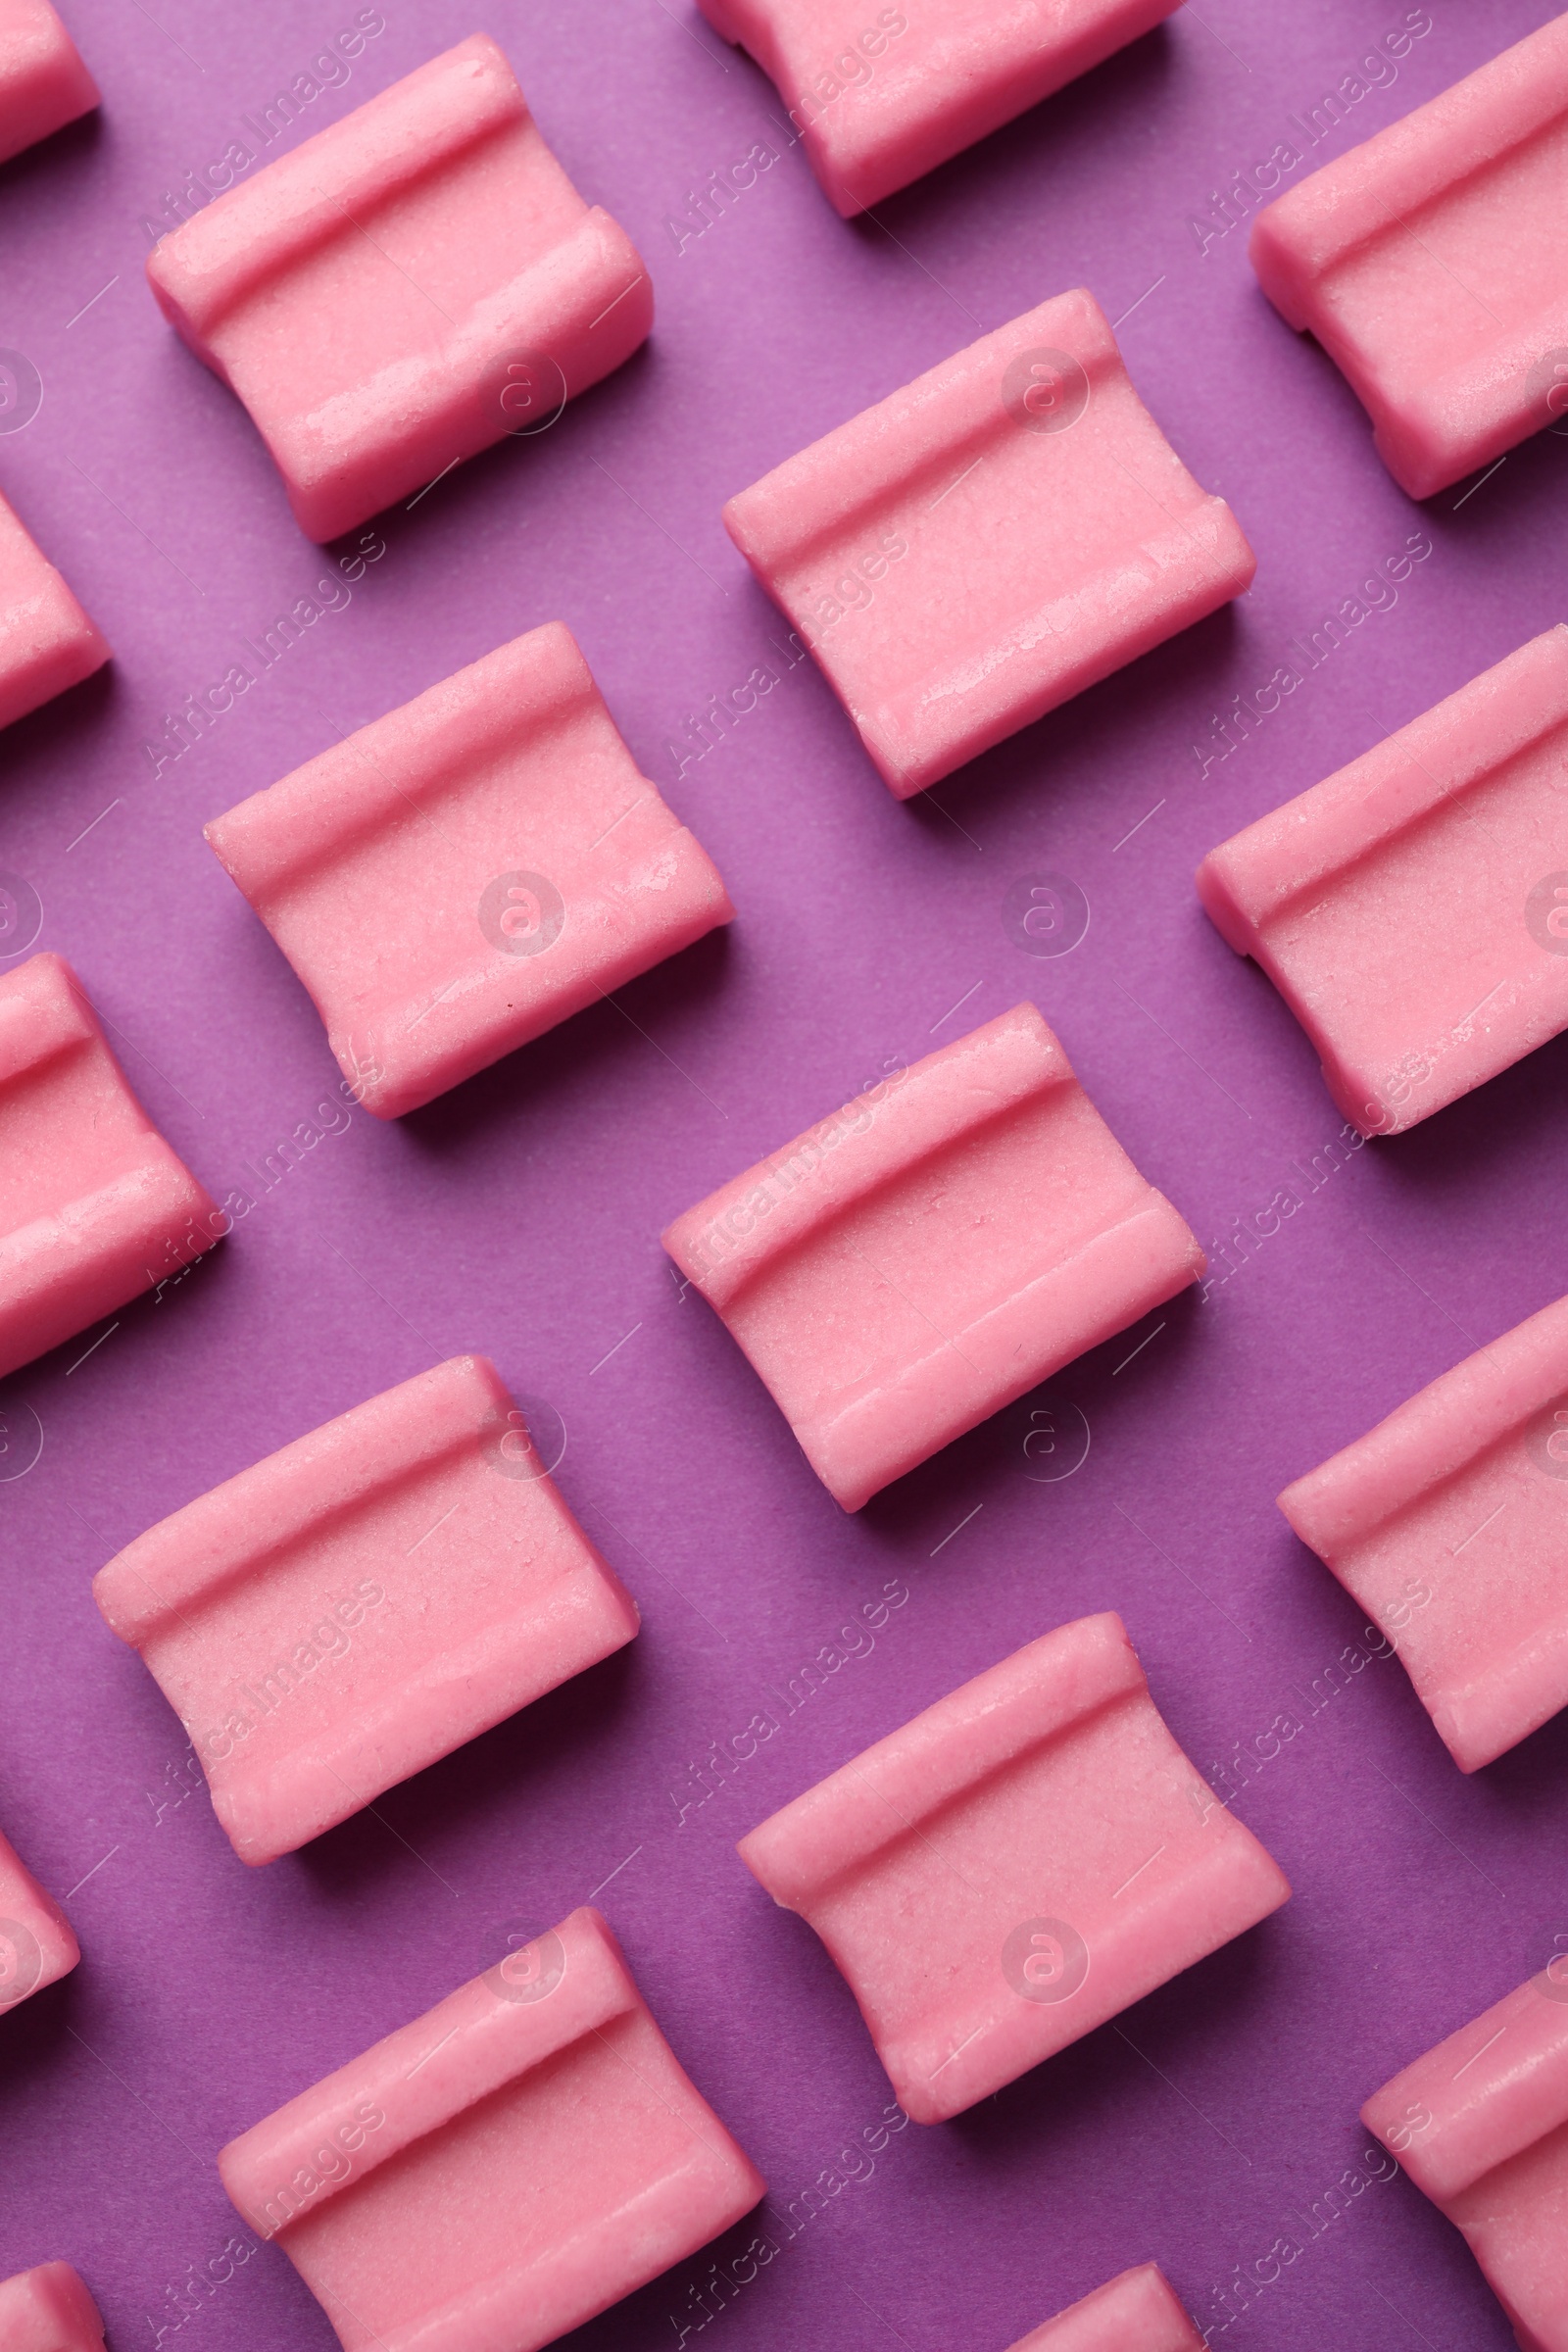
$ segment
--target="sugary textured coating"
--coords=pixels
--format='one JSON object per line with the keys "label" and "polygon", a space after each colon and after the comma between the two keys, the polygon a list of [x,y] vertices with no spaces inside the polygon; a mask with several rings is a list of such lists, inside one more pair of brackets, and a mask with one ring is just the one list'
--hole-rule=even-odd
{"label": "sugary textured coating", "polygon": [[44,0],[0,0],[0,164],[97,107],[100,94],[56,11]]}
{"label": "sugary textured coating", "polygon": [[165,316],[248,409],[282,474],[297,520],[316,540],[328,541],[505,436],[546,428],[564,402],[614,370],[648,336],[653,291],[640,258],[617,222],[580,197],[540,136],[508,61],[488,34],[474,34],[222,195],[163,240],[148,259],[148,275]]}
{"label": "sugary textured coating", "polygon": [[1080,289],[1054,298],[973,344],[792,458],[727,503],[722,516],[732,538],[821,665],[890,790],[906,799],[1243,592],[1256,563],[1225,502],[1201,490],[1135,393],[1110,328],[1094,297]]}
{"label": "sugary textured coating", "polygon": [[1562,2222],[1568,2203],[1568,1955],[1560,1950],[1538,1975],[1400,2073],[1366,2103],[1360,2114],[1368,2129],[1392,2150],[1414,2182],[1461,2231],[1514,2328],[1523,2352],[1568,2352],[1568,2240]]}
{"label": "sugary textured coating", "polygon": [[680,2067],[644,2002],[615,1940],[596,1910],[582,1908],[228,2145],[219,2159],[224,2185],[247,2225],[283,2247],[324,2309],[347,2352],[535,2352],[696,2251],[752,2209],[766,2185]]}
{"label": "sugary textured coating", "polygon": [[104,2325],[91,2296],[73,2267],[56,2260],[0,2282],[0,2345],[4,2352],[104,2352]]}
{"label": "sugary textured coating", "polygon": [[57,955],[42,952],[0,980],[0,1378],[189,1266],[228,1229],[220,1211],[151,1124],[131,1092],[74,970]]}
{"label": "sugary textured coating", "polygon": [[841,215],[852,217],[920,176],[1069,82],[1169,16],[1180,0],[1054,0],[1048,14],[1004,0],[919,0],[919,4],[877,5],[877,0],[698,0],[706,16],[722,37],[746,49],[775,83],[824,191]]}
{"label": "sugary textured coating", "polygon": [[1010,2352],[1202,2352],[1202,2340],[1155,2263],[1148,2263],[1123,2273],[1020,2339]]}
{"label": "sugary textured coating", "polygon": [[1568,1704],[1568,1298],[1562,1298],[1484,1348],[1400,1406],[1374,1430],[1285,1490],[1278,1504],[1299,1537],[1321,1557],[1398,1649],[1418,1695],[1456,1761],[1467,1773],[1489,1763]]}
{"label": "sugary textured coating", "polygon": [[141,1536],[98,1572],[93,1592],[110,1627],[138,1650],[178,1714],[207,1774],[217,1815],[243,1861],[259,1865],[294,1848],[633,1639],[640,1623],[634,1603],[562,1500],[523,1415],[484,1357],[458,1357],[364,1403],[223,1483]]}
{"label": "sugary textured coating", "polygon": [[1290,1886],[1268,1853],[1200,1781],[1159,1716],[1119,1616],[1107,1613],[1057,1628],[956,1690],[750,1833],[738,1851],[775,1901],[808,1919],[850,1984],[904,2111],[915,2122],[944,2121],[983,2099],[1256,1923],[1289,1898]]}
{"label": "sugary textured coating", "polygon": [[1341,770],[1211,851],[1197,872],[1200,897],[1224,939],[1268,973],[1317,1049],[1333,1100],[1362,1135],[1401,1133],[1568,1028],[1568,626],[1559,625],[1531,641]]}
{"label": "sugary textured coating", "polygon": [[634,764],[569,630],[554,622],[511,642],[340,743],[206,827],[207,839],[305,982],[327,1027],[330,1047],[367,1108],[388,1118],[416,1107],[730,919],[734,913],[713,864]]}
{"label": "sugary textured coating", "polygon": [[[90,675],[111,659],[111,650],[57,569],[49,564],[4,498],[0,496],[0,727],[6,726]],[[3,36],[4,0],[0,0],[0,40]]]}
{"label": "sugary textured coating", "polygon": [[662,1236],[668,1253],[720,1315],[779,1404],[817,1476],[849,1510],[1070,1361],[1200,1277],[1207,1261],[1184,1219],[1140,1174],[1083,1092],[1058,1042],[1032,1004],[1024,1004],[871,1089],[680,1217]]}
{"label": "sugary textured coating", "polygon": [[1559,16],[1412,113],[1314,172],[1256,216],[1250,253],[1264,291],[1293,327],[1311,331],[1344,372],[1373,419],[1376,448],[1395,479],[1412,498],[1425,499],[1568,413],[1568,260],[1561,229],[1564,163],[1568,155],[1568,16]]}
{"label": "sugary textured coating", "polygon": [[[5,1838],[0,1836],[0,2017],[34,1992],[68,1975],[77,1964],[81,1953],[74,1933],[59,1905],[39,1886]],[[0,2316],[4,2315],[6,2288],[0,2286]],[[0,2347],[10,2350],[0,2327]]]}

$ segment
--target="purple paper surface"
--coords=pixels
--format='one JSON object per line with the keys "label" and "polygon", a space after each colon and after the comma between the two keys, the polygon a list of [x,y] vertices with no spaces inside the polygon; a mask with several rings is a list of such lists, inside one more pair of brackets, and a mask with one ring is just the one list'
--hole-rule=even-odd
{"label": "purple paper surface", "polygon": [[[164,717],[335,564],[302,539],[249,419],[162,322],[140,271],[166,194],[222,151],[357,12],[285,0],[73,0],[71,20],[105,110],[0,172],[0,341],[38,370],[42,407],[0,442],[0,486],[112,640],[114,668],[0,739],[0,866],[42,902],[39,940],[75,963],[154,1121],[219,1199],[244,1189],[257,1206],[184,1282],[17,1376],[0,1401],[33,1466],[0,1481],[0,1824],[75,1924],[81,1969],[0,2023],[0,2275],[64,2256],[96,2292],[114,2346],[325,2352],[333,2332],[280,2252],[261,2247],[215,2284],[237,2226],[213,2161],[221,2143],[495,1960],[510,1922],[547,1926],[596,1891],[676,2053],[772,2184],[762,2215],[585,2329],[595,2352],[681,2345],[1001,2347],[1125,2266],[1154,2257],[1214,2338],[1245,2352],[1493,2352],[1512,2335],[1457,2233],[1373,2151],[1355,2111],[1391,2074],[1544,1965],[1568,1922],[1564,1721],[1466,1781],[1392,1658],[1347,1667],[1363,1620],[1274,1509],[1275,1493],[1458,1359],[1564,1290],[1565,1039],[1396,1142],[1348,1152],[1308,1043],[1269,985],[1209,927],[1190,879],[1202,853],[1559,619],[1568,438],[1546,434],[1419,510],[1386,476],[1347,384],[1273,314],[1211,200],[1407,18],[1396,0],[1266,9],[1209,0],[855,225],[837,219],[783,131],[774,89],[681,0],[499,0],[485,15],[572,179],[632,234],[657,285],[652,344],[539,439],[503,445],[374,525],[382,556],[202,742],[153,772]],[[641,1601],[640,1641],[297,1855],[248,1873],[218,1829],[173,1712],[93,1607],[90,1575],[153,1521],[325,1418],[451,1354],[472,1348],[565,1423],[561,1490]],[[686,722],[771,660],[785,630],[720,528],[722,500],[833,425],[1048,295],[1083,283],[1115,321],[1133,380],[1198,480],[1229,499],[1259,557],[1251,594],[949,780],[937,808],[889,796],[813,663],[804,661],[699,759]],[[945,1691],[1054,1625],[1102,1607],[1122,1612],[1171,1729],[1288,1871],[1296,1899],[1271,1921],[954,2125],[872,2136],[891,2095],[848,1989],[805,1925],[772,1907],[732,1852],[740,1834]],[[1114,1132],[1208,1245],[1293,1189],[1301,1206],[1190,1293],[847,1519],[818,1485],[738,1348],[659,1250],[664,1222],[867,1083],[1028,996],[1042,1007]],[[508,637],[558,616],[573,628],[636,758],[717,861],[739,912],[733,926],[398,1126],[354,1112],[270,1182],[266,1158],[339,1090],[305,992],[201,839],[204,821]],[[1310,151],[1325,162],[1548,19],[1546,0],[1432,0],[1429,29]],[[1417,534],[1432,551],[1227,758],[1211,722]],[[429,0],[384,0],[385,27],[270,152],[325,125],[471,28]],[[1085,894],[1088,934],[1059,957],[1020,950],[1008,892],[1046,871]],[[699,234],[690,192],[762,140],[778,158]],[[760,2230],[780,2252],[741,2284],[729,2266]],[[780,1729],[742,1762],[732,1744],[761,1709]],[[896,1591],[874,1642],[839,1630]]]}

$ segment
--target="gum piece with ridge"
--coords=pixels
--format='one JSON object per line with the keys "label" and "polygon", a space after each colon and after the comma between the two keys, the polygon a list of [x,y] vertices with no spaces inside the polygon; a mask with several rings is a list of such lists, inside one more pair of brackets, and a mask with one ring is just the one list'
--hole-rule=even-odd
{"label": "gum piece with ridge", "polygon": [[130,1090],[74,973],[57,954],[40,953],[0,980],[0,1377],[34,1358],[148,1291],[212,1246],[227,1227],[208,1195],[150,1123]]}
{"label": "gum piece with ridge", "polygon": [[569,630],[552,622],[502,647],[344,740],[207,826],[207,840],[302,978],[325,1023],[331,1049],[367,1109],[389,1119],[419,1106],[734,916],[713,864],[635,765]]}
{"label": "gum piece with ridge", "polygon": [[1293,328],[1312,333],[1343,371],[1373,420],[1375,447],[1392,475],[1413,499],[1427,498],[1568,414],[1568,269],[1561,226],[1563,156],[1568,146],[1568,16],[1559,16],[1409,115],[1316,172],[1256,215],[1250,254],[1265,293]]}
{"label": "gum piece with ridge", "polygon": [[99,106],[99,92],[56,11],[44,0],[0,0],[0,165]]}
{"label": "gum piece with ridge", "polygon": [[841,216],[852,217],[911,182],[1068,83],[1169,16],[1180,0],[1054,0],[1048,19],[998,0],[910,0],[908,5],[877,6],[877,0],[698,0],[720,36],[746,49],[773,81],[804,143],[817,179]]}
{"label": "gum piece with ridge", "polygon": [[[60,1906],[37,1884],[9,1843],[0,1835],[0,2018],[35,1992],[65,1977],[78,1964],[80,1953],[76,1938]],[[0,2313],[4,2312],[4,2288],[0,2288]],[[0,2347],[7,2341],[0,2329]]]}
{"label": "gum piece with ridge", "polygon": [[1460,2231],[1513,2327],[1523,2352],[1568,2352],[1568,2242],[1561,2218],[1568,2200],[1568,1968],[1560,1951],[1546,1968],[1394,2078],[1361,2109],[1361,2121],[1396,2157],[1413,2181]]}
{"label": "gum piece with ridge", "polygon": [[1182,464],[1132,387],[1110,327],[1094,297],[1082,289],[1054,298],[973,344],[792,458],[727,503],[722,515],[731,537],[821,665],[890,790],[907,798],[1242,593],[1256,563],[1225,502],[1204,492]]}
{"label": "gum piece with ridge", "polygon": [[0,2282],[0,2346],[7,2352],[104,2352],[104,2326],[91,2295],[74,2270],[63,2261],[53,2261]]}
{"label": "gum piece with ridge", "polygon": [[848,1510],[1201,1275],[1207,1261],[1183,1218],[1141,1175],[1084,1093],[1058,1042],[1033,1005],[1024,1004],[870,1090],[677,1219],[662,1237],[669,1255],[715,1308],[779,1404],[816,1474]]}
{"label": "gum piece with ridge", "polygon": [[1198,870],[1198,893],[1224,939],[1265,970],[1314,1043],[1333,1101],[1362,1135],[1400,1133],[1469,1092],[1568,1027],[1568,809],[1562,779],[1568,749],[1568,627],[1560,624],[1525,645],[1349,764],[1211,851]]}
{"label": "gum piece with ridge", "polygon": [[282,474],[297,520],[314,539],[326,542],[506,436],[548,426],[561,404],[617,368],[649,334],[653,292],[639,256],[616,221],[579,196],[535,126],[509,62],[489,35],[475,33],[217,199],[159,243],[147,262],[149,279],[165,316],[247,408]]}
{"label": "gum piece with ridge", "polygon": [[1202,2340],[1156,2264],[1149,2263],[1126,2271],[1020,2339],[1010,2352],[1202,2352]]}
{"label": "gum piece with ridge", "polygon": [[230,2143],[219,2157],[224,2187],[249,2228],[280,2244],[327,2314],[346,2352],[537,2352],[705,2245],[753,2208],[766,2185],[682,2070],[643,2000],[614,1938],[597,1911],[585,1907]]}
{"label": "gum piece with ridge", "polygon": [[1282,1492],[1279,1506],[1301,1541],[1315,1550],[1396,1647],[1418,1695],[1460,1768],[1471,1773],[1510,1748],[1568,1704],[1568,1298],[1560,1299],[1476,1352],[1400,1406],[1371,1432]]}
{"label": "gum piece with ridge", "polygon": [[1291,1889],[1269,1854],[1201,1783],[1160,1717],[1120,1618],[1108,1612],[1056,1629],[956,1690],[754,1830],[738,1847],[743,1860],[775,1900],[810,1923],[849,1983],[903,2109],[916,2122],[945,2121],[985,2098],[1247,1930],[1287,1900]]}
{"label": "gum piece with ridge", "polygon": [[138,1538],[97,1574],[93,1592],[110,1627],[138,1651],[179,1716],[204,1767],[218,1817],[242,1860],[258,1865],[295,1848],[633,1639],[640,1623],[634,1603],[562,1500],[520,1411],[486,1358],[458,1357],[356,1407],[214,1489]]}
{"label": "gum piece with ridge", "polygon": [[95,672],[112,658],[110,648],[56,568],[50,564],[5,500],[0,497],[0,728],[9,725]]}

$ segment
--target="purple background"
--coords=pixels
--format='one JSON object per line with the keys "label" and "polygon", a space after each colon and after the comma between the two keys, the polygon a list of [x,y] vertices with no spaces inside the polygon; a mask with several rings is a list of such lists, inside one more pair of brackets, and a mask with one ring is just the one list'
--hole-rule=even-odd
{"label": "purple background", "polygon": [[[1313,2237],[1309,2210],[1367,2148],[1355,2109],[1391,2073],[1541,1966],[1567,1921],[1568,1721],[1465,1781],[1387,1658],[1309,1710],[1360,1619],[1274,1510],[1274,1493],[1481,1342],[1561,1293],[1568,1039],[1311,1189],[1297,1170],[1341,1130],[1304,1039],[1269,987],[1218,941],[1190,884],[1200,855],[1557,619],[1568,440],[1546,435],[1419,511],[1385,476],[1348,389],[1260,298],[1237,228],[1200,253],[1188,219],[1404,16],[1396,0],[1208,1],[857,225],[836,219],[795,147],[683,251],[666,225],[695,182],[777,131],[775,93],[679,0],[494,0],[486,14],[572,178],[627,226],[657,281],[653,343],[537,442],[505,445],[380,522],[386,556],[201,744],[154,781],[143,741],[322,572],[243,413],[163,326],[141,279],[145,215],[356,13],[295,0],[73,0],[71,22],[107,96],[103,116],[0,172],[0,337],[42,372],[41,412],[0,445],[0,485],[113,640],[114,669],[5,735],[0,861],[42,896],[42,944],[74,960],[154,1120],[220,1198],[337,1087],[306,996],[201,839],[202,822],[493,645],[556,615],[573,627],[636,757],[717,860],[740,913],[736,925],[397,1127],[360,1115],[314,1149],[182,1285],[10,1383],[46,1433],[37,1466],[0,1489],[0,1822],[79,1930],[81,1970],[0,2024],[0,2274],[65,2255],[92,2283],[117,2352],[155,2342],[178,2284],[236,2230],[213,2163],[221,2142],[495,1959],[507,1922],[551,1923],[597,1887],[675,2050],[773,2184],[764,2228],[875,2122],[890,2094],[847,1990],[808,1930],[770,1905],[732,1854],[737,1835],[941,1693],[1052,1625],[1104,1606],[1123,1612],[1172,1730],[1205,1770],[1293,1710],[1304,1727],[1237,1801],[1296,1884],[1284,1913],[952,2127],[905,2130],[711,2324],[710,2343],[1001,2347],[1126,2264],[1155,2256],[1202,2321],[1217,2283],[1289,2234],[1303,2250],[1223,2341],[1289,2352],[1491,2351],[1510,2334],[1459,2239],[1404,2179],[1370,2185]],[[473,1348],[565,1421],[562,1489],[642,1602],[640,1642],[298,1855],[248,1874],[220,1834],[162,1695],[93,1609],[90,1574],[149,1522],[326,1417],[451,1353]],[[668,745],[703,698],[740,684],[781,629],[719,527],[721,501],[821,432],[1043,297],[1082,282],[1117,320],[1136,385],[1200,481],[1230,499],[1260,559],[1250,596],[949,780],[935,808],[891,799],[809,663],[680,776]],[[859,1088],[1031,995],[1115,1131],[1207,1243],[1295,1184],[1305,1203],[1227,1283],[1066,1371],[1050,1409],[1093,1442],[1075,1476],[1031,1478],[1029,1399],[848,1519],[815,1483],[769,1400],[702,1300],[680,1297],[657,1243],[664,1221]],[[1206,781],[1191,747],[1219,710],[1419,528],[1433,557]],[[1547,19],[1547,0],[1432,0],[1433,29],[1316,155],[1326,161]],[[894,1578],[910,1597],[710,1803],[676,1818],[689,1767]],[[317,2352],[332,2333],[280,2253],[265,2249],[190,2312],[180,2343]],[[469,29],[431,0],[386,0],[387,29],[298,127],[319,127]],[[1004,928],[1008,886],[1044,868],[1075,880],[1094,916],[1073,954],[1036,960]],[[675,2271],[584,2331],[595,2352],[664,2352],[708,2261]]]}

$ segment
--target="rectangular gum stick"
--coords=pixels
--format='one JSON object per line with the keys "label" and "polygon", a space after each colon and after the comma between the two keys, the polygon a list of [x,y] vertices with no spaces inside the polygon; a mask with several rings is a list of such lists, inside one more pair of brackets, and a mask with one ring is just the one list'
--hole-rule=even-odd
{"label": "rectangular gum stick", "polygon": [[1159,1716],[1120,1618],[1108,1613],[1055,1629],[952,1692],[755,1829],[739,1845],[742,1860],[778,1903],[808,1920],[849,1983],[905,2113],[926,2124],[961,2113],[1256,1923],[1288,1899],[1290,1887],[1269,1854],[1203,1786]]}
{"label": "rectangular gum stick", "polygon": [[0,729],[9,725],[92,674],[111,659],[110,647],[55,566],[48,562],[8,503],[0,496]]}
{"label": "rectangular gum stick", "polygon": [[89,2292],[74,2268],[62,2261],[53,2261],[0,2282],[0,2347],[5,2352],[103,2352],[105,2327]]}
{"label": "rectangular gum stick", "polygon": [[633,1639],[639,1627],[635,1604],[562,1500],[516,1405],[487,1359],[459,1357],[349,1411],[212,1490],[137,1539],[97,1574],[93,1592],[109,1625],[139,1652],[179,1715],[207,1775],[217,1815],[242,1860],[259,1865],[293,1849]]}
{"label": "rectangular gum stick", "polygon": [[329,2317],[346,2352],[535,2352],[697,2250],[753,2208],[766,2185],[686,2076],[647,2008],[614,1938],[598,1913],[584,1907],[231,2142],[219,2157],[224,2186],[247,2226],[282,2246]]}
{"label": "rectangular gum stick", "polygon": [[1397,1648],[1423,1704],[1461,1769],[1475,1772],[1568,1705],[1568,1298],[1494,1340],[1398,1407],[1375,1429],[1283,1491],[1278,1504],[1297,1533],[1326,1563]]}
{"label": "rectangular gum stick", "polygon": [[1562,2260],[1562,2209],[1568,2189],[1568,1956],[1560,1948],[1544,1969],[1394,2078],[1360,2110],[1363,2123],[1397,2158],[1414,2182],[1463,2233],[1478,2263],[1512,2323],[1524,2352],[1568,2352],[1568,2283]]}
{"label": "rectangular gum stick", "polygon": [[969,346],[782,464],[728,503],[722,516],[732,539],[822,666],[883,779],[898,798],[910,797],[1243,592],[1256,562],[1226,503],[1201,490],[1134,390],[1110,327],[1094,296],[1081,289],[1055,297]]}
{"label": "rectangular gum stick", "polygon": [[1267,972],[1317,1049],[1333,1100],[1363,1136],[1398,1134],[1466,1094],[1568,1027],[1568,626],[1558,625],[1518,649],[1360,758],[1212,851],[1198,871],[1199,895],[1224,939]]}
{"label": "rectangular gum stick", "polygon": [[1250,235],[1250,258],[1264,290],[1291,326],[1313,333],[1347,376],[1373,419],[1375,446],[1394,477],[1412,498],[1426,499],[1561,417],[1568,409],[1568,271],[1561,235],[1562,175],[1568,149],[1568,16],[1559,16],[1409,115],[1321,169],[1258,214]]}
{"label": "rectangular gum stick", "polygon": [[879,1489],[1201,1275],[1206,1260],[1183,1218],[1142,1176],[1088,1100],[1054,1033],[1027,1003],[878,1085],[678,1218],[663,1236],[666,1250],[721,1316],[785,1413],[812,1467],[845,1509],[858,1509]]}
{"label": "rectangular gum stick", "polygon": [[1010,2352],[1203,2352],[1203,2342],[1156,2264],[1147,2263],[1124,2272],[1019,2340]]}
{"label": "rectangular gum stick", "polygon": [[538,131],[508,61],[489,35],[475,33],[217,199],[160,242],[146,265],[158,304],[187,344],[244,402],[281,472],[298,521],[313,538],[327,542],[511,433],[545,427],[564,401],[612,372],[647,338],[653,315],[650,279],[623,229],[576,192]]}

